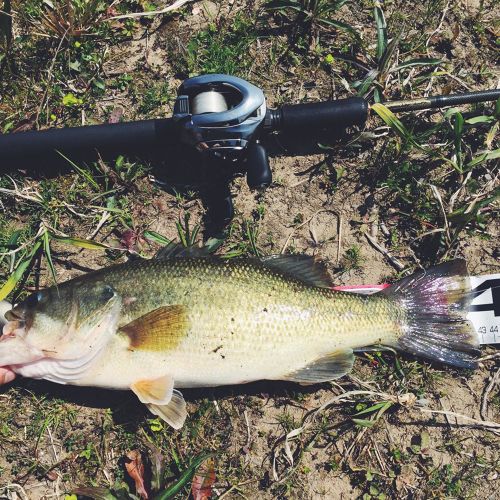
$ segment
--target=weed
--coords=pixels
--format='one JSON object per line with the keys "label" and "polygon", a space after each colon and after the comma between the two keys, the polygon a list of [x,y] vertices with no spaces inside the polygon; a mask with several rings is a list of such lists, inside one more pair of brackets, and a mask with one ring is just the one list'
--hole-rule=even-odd
{"label": "weed", "polygon": [[340,269],[342,273],[347,273],[355,271],[359,271],[362,267],[364,257],[362,256],[360,247],[356,245],[353,245],[345,251],[345,252],[340,263]]}
{"label": "weed", "polygon": [[244,76],[254,61],[250,49],[256,38],[254,20],[238,14],[230,25],[223,22],[213,23],[205,30],[201,31],[190,40],[181,63],[181,72],[185,73],[187,68],[190,76],[199,74],[216,73]]}
{"label": "weed", "polygon": [[162,117],[166,112],[166,105],[173,100],[173,95],[169,88],[168,82],[160,82],[147,87],[140,95],[140,103],[138,107],[138,111],[145,116],[149,116],[154,112],[158,113],[159,111]]}
{"label": "weed", "polygon": [[104,15],[107,9],[107,3],[102,0],[54,0],[54,2],[43,2],[40,9],[33,8],[32,3],[27,10],[31,13],[33,21],[44,34],[62,39],[68,37],[80,37],[91,32],[95,32],[99,25],[100,20]]}
{"label": "weed", "polygon": [[291,12],[296,13],[292,23],[296,34],[294,38],[296,43],[302,37],[306,37],[310,44],[314,38],[318,38],[320,30],[335,28],[349,33],[359,39],[357,31],[349,24],[336,19],[333,17],[349,0],[272,0],[266,4],[266,9],[279,12],[285,15]]}

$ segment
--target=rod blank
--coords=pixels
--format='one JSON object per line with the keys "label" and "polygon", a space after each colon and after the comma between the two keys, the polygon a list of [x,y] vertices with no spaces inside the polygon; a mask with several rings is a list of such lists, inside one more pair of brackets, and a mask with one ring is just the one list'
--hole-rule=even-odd
{"label": "rod blank", "polygon": [[500,89],[491,89],[493,90],[480,91],[449,95],[440,95],[408,100],[390,101],[382,104],[394,112],[416,111],[418,110],[433,109],[457,105],[478,103],[483,102],[494,101],[500,98]]}

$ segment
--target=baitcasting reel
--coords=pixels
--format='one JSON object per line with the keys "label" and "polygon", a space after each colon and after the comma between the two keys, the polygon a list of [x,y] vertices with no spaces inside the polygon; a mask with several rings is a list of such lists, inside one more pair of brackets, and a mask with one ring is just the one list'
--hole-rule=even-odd
{"label": "baitcasting reel", "polygon": [[187,80],[180,86],[174,108],[173,119],[179,132],[180,139],[184,144],[194,147],[197,151],[215,161],[226,163],[245,163],[248,184],[251,189],[264,188],[271,184],[272,176],[265,147],[258,140],[260,129],[266,117],[266,103],[264,94],[261,89],[238,77],[214,74],[195,77]]}

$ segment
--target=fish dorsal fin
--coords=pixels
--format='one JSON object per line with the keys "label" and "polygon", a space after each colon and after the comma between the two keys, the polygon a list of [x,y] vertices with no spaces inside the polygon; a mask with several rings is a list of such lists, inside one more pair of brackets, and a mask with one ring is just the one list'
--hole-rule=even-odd
{"label": "fish dorsal fin", "polygon": [[314,257],[302,254],[300,255],[273,255],[261,258],[262,263],[268,267],[279,272],[295,278],[309,285],[324,288],[329,288],[333,286],[332,282],[325,265]]}
{"label": "fish dorsal fin", "polygon": [[172,398],[174,382],[172,376],[166,375],[162,377],[154,379],[147,379],[134,382],[130,387],[131,389],[142,403],[148,404],[165,405],[169,403]]}
{"label": "fish dorsal fin", "polygon": [[186,247],[181,244],[173,242],[170,242],[167,246],[160,248],[153,258],[163,260],[163,259],[182,258],[206,258],[210,256],[210,250],[206,247],[192,246]]}
{"label": "fish dorsal fin", "polygon": [[306,384],[320,383],[330,381],[342,377],[351,371],[354,361],[353,351],[350,349],[347,349],[334,352],[324,357],[320,358],[300,369],[284,377],[285,380]]}
{"label": "fish dorsal fin", "polygon": [[129,350],[160,351],[167,351],[175,348],[186,336],[188,325],[187,311],[185,305],[170,305],[161,307],[150,312],[121,327],[119,330],[129,337]]}
{"label": "fish dorsal fin", "polygon": [[186,404],[182,395],[179,391],[173,389],[172,397],[168,404],[164,405],[148,404],[146,405],[151,412],[165,421],[172,427],[177,430],[182,427],[187,416]]}

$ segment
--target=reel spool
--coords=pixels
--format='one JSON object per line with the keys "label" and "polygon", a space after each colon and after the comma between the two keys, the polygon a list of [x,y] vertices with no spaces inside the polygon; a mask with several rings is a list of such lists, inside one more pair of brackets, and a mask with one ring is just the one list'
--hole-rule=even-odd
{"label": "reel spool", "polygon": [[196,95],[193,100],[192,106],[193,110],[193,114],[216,113],[221,113],[228,110],[228,105],[223,95],[215,90],[209,90],[211,91],[202,92]]}

